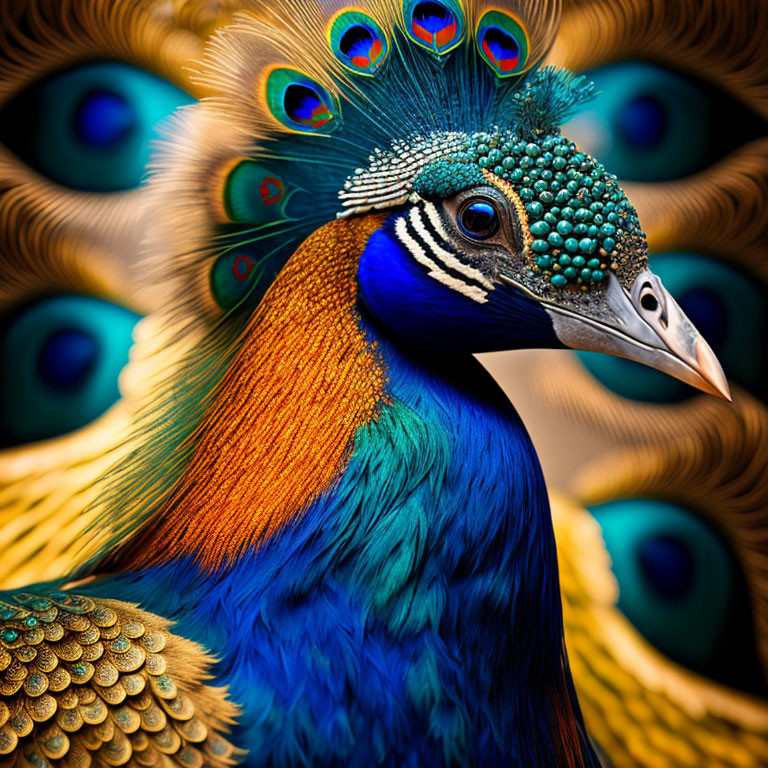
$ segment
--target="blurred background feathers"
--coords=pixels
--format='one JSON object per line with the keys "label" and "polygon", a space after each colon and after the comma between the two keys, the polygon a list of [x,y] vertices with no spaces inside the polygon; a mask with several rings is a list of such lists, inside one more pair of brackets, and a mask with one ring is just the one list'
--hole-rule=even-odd
{"label": "blurred background feathers", "polygon": [[[622,360],[563,352],[524,352],[483,358],[517,405],[540,453],[552,494],[569,656],[588,728],[607,759],[614,766],[759,766],[768,764],[768,331],[764,296],[768,286],[768,5],[761,0],[564,0],[562,27],[549,60],[593,78],[601,95],[573,118],[566,131],[617,174],[638,210],[652,250],[652,264],[721,359],[730,378],[735,402],[729,405]],[[144,184],[153,146],[174,110],[209,94],[187,76],[190,63],[202,59],[205,40],[237,12],[238,0],[0,0],[0,543],[0,586],[9,587],[56,577],[71,567],[79,551],[97,479],[131,450],[129,424],[195,337],[181,341],[155,326],[152,313],[164,300],[140,262],[146,221],[164,213],[150,208]],[[187,306],[204,322],[213,303],[208,284],[197,284]]]}

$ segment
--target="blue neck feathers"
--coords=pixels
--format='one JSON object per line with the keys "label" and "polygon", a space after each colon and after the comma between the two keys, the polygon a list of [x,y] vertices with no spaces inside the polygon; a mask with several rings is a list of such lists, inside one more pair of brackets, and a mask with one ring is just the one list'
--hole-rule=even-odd
{"label": "blue neck feathers", "polygon": [[359,430],[345,474],[296,521],[234,566],[213,574],[201,574],[188,559],[94,583],[88,590],[132,601],[176,621],[177,631],[208,646],[220,659],[216,680],[227,685],[244,712],[235,738],[252,753],[248,765],[296,765],[301,752],[309,749],[312,765],[373,765],[421,765],[445,765],[455,755],[458,764],[511,765],[583,765],[570,755],[587,754],[564,660],[555,547],[544,483],[536,455],[519,417],[492,380],[470,356],[449,371],[422,367],[371,326],[366,331],[378,344],[390,381],[389,401],[375,422]]}

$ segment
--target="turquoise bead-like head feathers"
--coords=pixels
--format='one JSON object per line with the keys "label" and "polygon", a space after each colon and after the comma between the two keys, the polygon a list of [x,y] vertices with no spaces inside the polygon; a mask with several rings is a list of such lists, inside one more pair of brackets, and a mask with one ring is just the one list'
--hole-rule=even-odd
{"label": "turquoise bead-like head feathers", "polygon": [[[219,193],[228,245],[223,257],[230,264],[232,247],[249,250],[251,260],[274,262],[275,267],[257,272],[270,278],[300,239],[337,215],[351,215],[403,205],[415,194],[438,196],[445,186],[483,182],[483,171],[494,175],[517,201],[525,238],[526,271],[518,278],[536,293],[569,287],[588,290],[600,284],[608,271],[640,271],[646,255],[635,213],[606,169],[559,136],[559,125],[574,109],[594,95],[592,85],[565,72],[537,66],[553,40],[559,16],[559,1],[519,0],[490,4],[481,0],[396,0],[352,6],[332,0],[310,4],[287,1],[273,6],[254,1],[234,25],[217,34],[199,79],[219,92],[215,108],[245,140],[223,175]],[[242,276],[233,272],[223,280],[233,283],[233,290],[218,289],[216,296],[242,296]],[[309,207],[289,204],[300,199],[312,201]],[[238,243],[237,226],[242,227],[247,236]],[[264,193],[264,184],[282,199]]]}
{"label": "turquoise bead-like head feathers", "polygon": [[[307,236],[336,218],[389,212],[387,235],[394,245],[379,248],[367,274],[377,285],[364,292],[385,315],[410,290],[412,299],[433,294],[431,280],[443,286],[429,307],[444,303],[423,325],[424,335],[439,331],[444,318],[474,317],[467,327],[491,329],[487,337],[474,333],[471,350],[555,343],[640,357],[685,379],[698,381],[696,370],[707,368],[715,390],[722,391],[721,373],[690,324],[648,269],[646,240],[636,212],[610,171],[560,133],[560,125],[595,93],[592,84],[568,72],[540,65],[557,33],[561,0],[387,0],[349,4],[339,1],[251,0],[229,26],[213,35],[196,80],[215,93],[181,124],[162,179],[174,185],[173,205],[185,214],[202,200],[208,213],[183,243],[177,235],[192,228],[185,220],[171,234],[180,258],[171,260],[177,286],[198,285],[199,294],[182,298],[205,306],[213,323],[230,314],[248,316],[287,259]],[[496,316],[479,318],[469,301],[503,313],[527,300],[542,310],[526,315],[536,329],[517,325],[498,333]],[[401,249],[410,254],[409,281],[398,294],[386,291],[387,259]],[[426,304],[409,305],[408,328]],[[489,217],[499,224],[496,232],[484,236]],[[664,354],[673,343],[673,364]]]}

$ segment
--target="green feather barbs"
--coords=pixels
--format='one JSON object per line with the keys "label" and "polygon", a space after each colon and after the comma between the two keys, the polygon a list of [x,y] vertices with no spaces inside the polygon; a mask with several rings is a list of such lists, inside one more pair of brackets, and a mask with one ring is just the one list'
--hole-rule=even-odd
{"label": "green feather barbs", "polygon": [[561,125],[568,120],[573,113],[596,96],[594,84],[582,75],[574,76],[572,72],[549,66],[538,71],[525,82],[524,88],[515,92],[511,105],[511,119],[517,130],[524,137],[533,137],[559,133]]}
{"label": "green feather barbs", "polygon": [[[279,235],[291,223],[302,219],[311,204],[311,200],[305,191],[288,185],[274,169],[260,162],[245,158],[235,162],[225,177],[221,194],[225,213],[231,223],[249,225],[260,230],[266,238],[271,230]],[[234,309],[246,298],[261,298],[263,292],[255,289],[267,272],[268,260],[259,255],[258,248],[246,247],[226,251],[217,258],[211,270],[210,285],[212,295],[219,308],[226,311]]]}

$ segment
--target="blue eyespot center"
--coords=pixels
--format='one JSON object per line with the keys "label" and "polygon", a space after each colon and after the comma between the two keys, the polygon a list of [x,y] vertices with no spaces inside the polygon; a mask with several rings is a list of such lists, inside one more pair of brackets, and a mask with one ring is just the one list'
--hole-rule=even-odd
{"label": "blue eyespot center", "polygon": [[91,334],[79,329],[62,329],[51,334],[41,347],[38,359],[38,371],[43,382],[53,390],[64,392],[73,390],[84,384],[97,362],[100,352],[98,342]]}
{"label": "blue eyespot center", "polygon": [[407,15],[409,30],[413,40],[424,47],[439,54],[450,50],[460,39],[463,33],[463,20],[460,9],[452,10],[449,4],[437,2],[417,2],[410,5],[410,11]]}
{"label": "blue eyespot center", "polygon": [[490,27],[484,32],[482,40],[482,45],[485,51],[491,58],[496,63],[500,65],[504,72],[515,68],[518,64],[520,49],[516,40],[510,35],[498,27]]}
{"label": "blue eyespot center", "polygon": [[61,295],[45,297],[0,317],[0,448],[53,438],[86,426],[104,413],[120,398],[119,375],[129,360],[134,328],[140,317],[124,307],[91,296]]}
{"label": "blue eyespot center", "polygon": [[29,85],[0,108],[0,142],[27,164],[55,183],[75,190],[93,192],[114,192],[137,188],[142,184],[154,141],[159,137],[159,127],[177,107],[194,102],[191,96],[163,78],[133,66],[119,62],[97,61],[62,69]]}
{"label": "blue eyespot center", "polygon": [[626,103],[617,116],[617,127],[627,142],[631,145],[644,148],[653,148],[662,142],[668,132],[669,118],[667,108],[659,98],[649,95],[641,95]]}
{"label": "blue eyespot center", "polygon": [[636,553],[640,567],[649,585],[663,599],[671,601],[681,600],[688,594],[692,587],[695,575],[695,563],[689,547],[680,538],[666,535],[654,535],[646,538],[639,543]]}
{"label": "blue eyespot center", "polygon": [[358,57],[368,57],[368,55],[374,40],[374,36],[371,30],[361,25],[355,25],[349,29],[343,34],[339,43],[340,50],[351,59]]}
{"label": "blue eyespot center", "polygon": [[128,101],[122,95],[106,90],[96,90],[85,95],[77,107],[74,116],[75,135],[82,144],[89,148],[112,148],[124,141],[137,128],[137,116]]}
{"label": "blue eyespot center", "polygon": [[767,685],[756,653],[750,593],[744,573],[726,532],[710,524],[700,512],[661,499],[632,498],[607,502],[590,509],[600,526],[619,590],[617,607],[643,636],[662,654],[698,673],[722,683],[764,696]]}
{"label": "blue eyespot center", "polygon": [[499,214],[495,206],[487,201],[475,200],[465,205],[460,212],[458,220],[460,231],[468,237],[475,240],[483,240],[493,236],[499,230]]}
{"label": "blue eyespot center", "polygon": [[297,123],[313,128],[318,128],[331,120],[332,116],[328,108],[317,93],[311,88],[302,84],[292,84],[287,87],[284,97],[284,106],[286,114]]}

